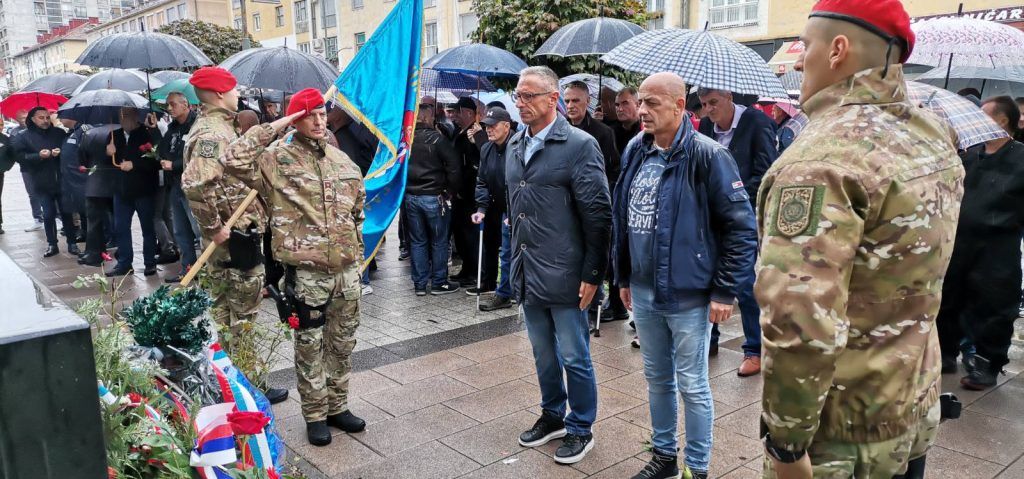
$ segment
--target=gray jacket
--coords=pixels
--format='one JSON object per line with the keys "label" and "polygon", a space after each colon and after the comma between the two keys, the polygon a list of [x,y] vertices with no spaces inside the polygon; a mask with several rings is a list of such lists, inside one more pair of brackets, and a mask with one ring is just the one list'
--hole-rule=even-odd
{"label": "gray jacket", "polygon": [[525,305],[546,307],[578,306],[580,281],[597,285],[602,281],[607,263],[611,221],[610,195],[604,168],[604,161],[596,140],[588,134],[571,126],[563,116],[558,115],[542,146],[533,156],[528,164],[524,163],[526,145],[525,130],[513,135],[505,151],[507,188],[511,229],[512,263],[511,279],[517,296]]}

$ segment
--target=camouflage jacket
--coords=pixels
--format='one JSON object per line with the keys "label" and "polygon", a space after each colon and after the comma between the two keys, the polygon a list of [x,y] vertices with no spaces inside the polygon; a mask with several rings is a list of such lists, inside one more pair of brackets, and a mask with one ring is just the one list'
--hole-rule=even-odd
{"label": "camouflage jacket", "polygon": [[[229,143],[238,137],[233,113],[223,109],[205,106],[189,132],[183,151],[185,165],[182,175],[182,187],[190,203],[191,208],[204,238],[208,240],[221,229],[234,210],[249,193],[250,188],[241,182],[225,176],[219,158],[227,149]],[[253,222],[259,231],[263,231],[266,225],[266,209],[261,201],[255,201],[235,226],[243,229]]]}
{"label": "camouflage jacket", "polygon": [[880,69],[865,70],[819,92],[803,104],[811,122],[766,174],[759,192],[758,220],[762,241],[755,292],[762,309],[763,351],[763,421],[777,446],[796,451],[807,447],[814,438],[857,443],[883,441],[903,435],[937,399],[941,356],[934,321],[939,308],[942,283],[952,251],[963,188],[963,169],[946,128],[931,114],[908,104],[901,66],[893,65],[883,80]]}
{"label": "camouflage jacket", "polygon": [[221,160],[227,173],[256,189],[269,205],[273,252],[276,259],[285,264],[324,273],[340,273],[361,263],[364,247],[362,229],[365,194],[360,170],[344,153],[322,141],[312,141],[293,132],[270,145],[275,137],[273,129],[267,124],[256,126],[230,144]]}

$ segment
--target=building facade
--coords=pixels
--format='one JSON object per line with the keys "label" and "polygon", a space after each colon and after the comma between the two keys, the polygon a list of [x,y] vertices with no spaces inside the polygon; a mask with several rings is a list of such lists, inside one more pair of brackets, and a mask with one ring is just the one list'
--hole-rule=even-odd
{"label": "building facade", "polygon": [[31,81],[48,74],[66,72],[73,72],[86,68],[76,63],[77,58],[81,55],[87,45],[86,32],[98,23],[98,19],[94,18],[86,20],[73,20],[70,25],[55,29],[50,33],[40,36],[37,44],[13,55],[9,64],[12,84],[15,88],[19,88]]}
{"label": "building facade", "polygon": [[231,26],[229,5],[228,0],[157,0],[145,3],[134,9],[108,22],[102,23],[89,32],[88,39],[90,43],[103,36],[118,33],[142,31],[152,31],[178,20],[200,20],[222,26]]}

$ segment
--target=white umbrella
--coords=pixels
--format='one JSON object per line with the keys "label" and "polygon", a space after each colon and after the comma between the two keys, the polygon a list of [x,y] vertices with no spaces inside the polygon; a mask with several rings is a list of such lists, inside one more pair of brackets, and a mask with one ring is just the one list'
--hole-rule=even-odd
{"label": "white umbrella", "polygon": [[952,66],[991,67],[999,65],[1024,65],[1024,32],[1008,25],[966,17],[953,17],[920,21],[911,26],[916,36],[916,43],[913,51],[906,63],[938,66],[949,65],[952,57]]}

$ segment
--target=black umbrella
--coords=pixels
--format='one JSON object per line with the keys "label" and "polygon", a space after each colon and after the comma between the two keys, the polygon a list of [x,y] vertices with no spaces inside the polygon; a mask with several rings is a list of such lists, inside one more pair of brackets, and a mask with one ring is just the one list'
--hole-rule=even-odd
{"label": "black umbrella", "polygon": [[231,56],[221,63],[220,67],[229,70],[237,79],[239,84],[252,88],[272,89],[290,93],[297,92],[305,88],[313,88],[323,91],[328,90],[338,76],[338,71],[334,66],[322,59],[287,47],[269,47],[244,50]]}
{"label": "black umbrella", "polygon": [[99,67],[118,68],[136,68],[150,70],[171,68],[194,67],[209,65],[213,63],[201,50],[191,43],[179,37],[153,32],[143,32],[121,33],[102,37],[89,45],[75,62],[79,64]]}
{"label": "black umbrella", "polygon": [[137,92],[147,91],[150,87],[154,88],[158,88],[164,85],[163,81],[152,78],[147,82],[146,76],[142,73],[134,70],[110,69],[95,74],[84,80],[72,94],[73,96],[86,91],[102,89],[110,89]]}
{"label": "black umbrella", "polygon": [[423,63],[422,68],[442,71],[471,74],[480,76],[495,77],[517,77],[522,69],[526,68],[527,64],[515,54],[493,46],[477,43],[471,43],[450,48],[440,52],[430,58]]}
{"label": "black umbrella", "polygon": [[184,72],[172,70],[165,70],[152,73],[152,77],[160,80],[165,83],[168,83],[172,81],[182,79],[186,79],[186,80],[191,78],[191,74]]}
{"label": "black umbrella", "polygon": [[148,100],[140,95],[120,90],[106,89],[97,89],[83,92],[78,94],[58,109],[57,113],[59,118],[71,119],[86,124],[103,124],[119,122],[119,113],[122,108],[134,108],[144,112],[148,110]]}
{"label": "black umbrella", "polygon": [[58,94],[63,95],[71,95],[79,85],[80,85],[86,80],[85,76],[67,72],[42,76],[28,83],[21,91],[26,92],[41,92]]}
{"label": "black umbrella", "polygon": [[563,57],[605,54],[632,37],[645,31],[642,27],[632,22],[613,18],[599,17],[574,22],[560,28],[548,38],[534,54],[534,56],[547,55]]}

